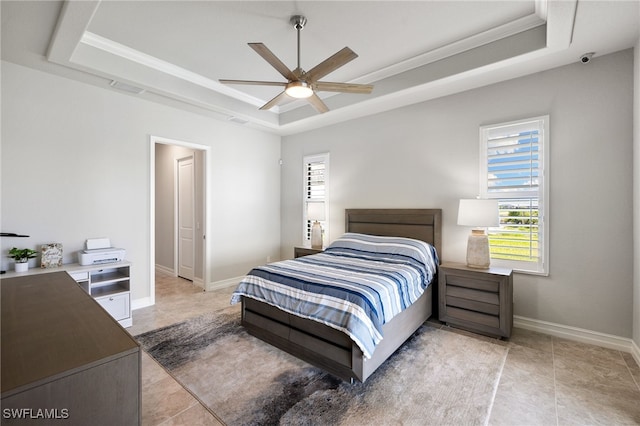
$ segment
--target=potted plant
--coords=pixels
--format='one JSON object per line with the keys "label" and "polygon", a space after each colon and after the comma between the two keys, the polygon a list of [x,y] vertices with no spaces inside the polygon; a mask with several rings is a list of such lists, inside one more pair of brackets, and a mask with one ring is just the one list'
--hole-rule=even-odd
{"label": "potted plant", "polygon": [[24,272],[28,270],[28,262],[30,258],[36,257],[37,251],[28,248],[20,249],[14,247],[9,250],[9,257],[15,260],[15,272]]}

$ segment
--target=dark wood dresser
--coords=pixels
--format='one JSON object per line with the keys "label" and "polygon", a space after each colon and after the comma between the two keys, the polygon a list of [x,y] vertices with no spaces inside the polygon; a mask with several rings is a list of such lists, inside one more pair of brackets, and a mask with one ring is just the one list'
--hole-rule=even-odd
{"label": "dark wood dresser", "polygon": [[139,344],[90,296],[65,272],[50,273],[0,279],[1,301],[1,374],[2,424],[54,424],[85,425],[139,425],[141,417],[141,354]]}

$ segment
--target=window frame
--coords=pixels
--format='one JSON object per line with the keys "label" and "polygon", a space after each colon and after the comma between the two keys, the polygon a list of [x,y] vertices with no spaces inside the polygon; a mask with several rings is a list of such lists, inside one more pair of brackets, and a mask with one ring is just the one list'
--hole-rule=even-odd
{"label": "window frame", "polygon": [[[303,156],[302,166],[303,170],[302,177],[303,182],[302,187],[302,244],[306,247],[311,245],[310,234],[310,221],[307,220],[307,201],[324,201],[325,215],[325,220],[320,222],[323,232],[323,248],[326,244],[329,233],[329,187],[329,174],[330,157],[329,152]],[[323,198],[308,198],[308,164],[312,163],[324,163],[324,194]]]}
{"label": "window frame", "polygon": [[[535,117],[494,124],[480,126],[479,136],[480,142],[480,167],[479,190],[480,198],[506,200],[537,198],[538,202],[538,250],[541,251],[538,262],[512,260],[491,258],[491,266],[503,267],[512,269],[516,272],[535,275],[548,276],[549,272],[549,148],[549,115]],[[489,132],[505,127],[523,126],[533,122],[541,129],[538,144],[538,182],[537,197],[532,197],[531,193],[524,196],[515,191],[506,197],[499,193],[489,192],[488,150]],[[489,228],[488,233],[491,234],[491,230],[497,228]]]}

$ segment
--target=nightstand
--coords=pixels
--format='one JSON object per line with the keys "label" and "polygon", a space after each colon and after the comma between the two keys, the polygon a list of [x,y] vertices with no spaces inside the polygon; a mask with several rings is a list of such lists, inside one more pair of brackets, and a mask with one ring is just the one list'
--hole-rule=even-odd
{"label": "nightstand", "polygon": [[513,274],[511,269],[499,268],[480,269],[470,268],[464,264],[456,263],[445,263],[440,266],[438,283],[439,297],[439,319],[446,324],[482,334],[497,337],[510,337],[513,325]]}
{"label": "nightstand", "polygon": [[309,255],[321,253],[324,249],[315,249],[308,247],[294,247],[294,258],[296,258]]}

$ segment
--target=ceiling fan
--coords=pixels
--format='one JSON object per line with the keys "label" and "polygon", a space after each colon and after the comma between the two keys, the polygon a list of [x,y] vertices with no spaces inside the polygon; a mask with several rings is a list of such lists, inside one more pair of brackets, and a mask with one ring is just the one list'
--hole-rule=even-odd
{"label": "ceiling fan", "polygon": [[323,113],[329,110],[325,104],[315,92],[322,91],[365,94],[371,93],[373,85],[318,81],[323,77],[359,56],[349,48],[345,47],[307,72],[300,67],[300,32],[304,27],[307,21],[305,17],[300,15],[291,16],[290,22],[297,31],[297,69],[291,70],[262,43],[247,43],[253,49],[286,78],[288,82],[237,80],[222,79],[218,82],[225,84],[256,85],[279,86],[284,87],[284,91],[279,94],[260,108],[262,110],[267,110],[275,106],[288,97],[306,99],[318,112]]}

